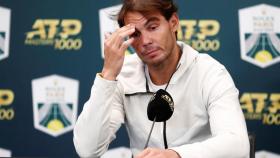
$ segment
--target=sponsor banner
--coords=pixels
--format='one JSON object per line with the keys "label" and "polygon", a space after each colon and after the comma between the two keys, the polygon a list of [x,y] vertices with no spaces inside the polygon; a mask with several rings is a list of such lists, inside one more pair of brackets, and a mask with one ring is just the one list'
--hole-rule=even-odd
{"label": "sponsor banner", "polygon": [[280,8],[271,5],[263,4],[245,8],[239,10],[239,21],[240,37],[241,53],[241,57],[243,60],[260,67],[265,68],[274,64],[278,63],[280,60]]}
{"label": "sponsor banner", "polygon": [[33,25],[32,26],[32,30],[27,32],[26,33],[25,45],[38,46],[50,46],[54,47],[55,50],[80,50],[82,46],[82,40],[80,36],[80,35],[82,28],[82,23],[80,20],[76,19],[36,19]]}
{"label": "sponsor banner", "polygon": [[246,120],[250,120],[257,121],[261,122],[264,125],[270,125],[279,126],[280,124],[280,93],[270,93],[258,92],[254,92],[248,93],[250,92],[246,92],[242,94],[241,93],[240,101],[241,107],[244,113]]}
{"label": "sponsor banner", "polygon": [[7,8],[1,7],[0,5],[0,60],[7,58],[9,55],[9,51],[10,33],[10,26],[11,10]]}
{"label": "sponsor banner", "polygon": [[33,108],[34,124],[35,128],[43,132],[55,137],[63,134],[72,130],[76,121],[77,115],[78,101],[78,97],[79,81],[69,78],[57,75],[52,75],[32,80],[32,86]]}
{"label": "sponsor banner", "polygon": [[0,89],[0,121],[8,121],[13,120],[15,116],[15,112],[12,106],[12,104],[14,101],[14,92],[12,90],[8,89]]}

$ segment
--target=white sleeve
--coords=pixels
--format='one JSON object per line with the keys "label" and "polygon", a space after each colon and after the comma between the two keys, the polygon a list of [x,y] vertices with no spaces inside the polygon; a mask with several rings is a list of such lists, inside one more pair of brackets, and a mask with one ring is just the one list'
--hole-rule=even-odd
{"label": "white sleeve", "polygon": [[247,133],[247,130],[243,113],[241,109],[238,97],[238,91],[235,86],[232,79],[226,69],[224,67],[218,70],[216,69],[209,71],[205,77],[205,81],[203,87],[203,99],[205,102],[209,117],[210,127],[212,135],[209,139],[203,141],[172,148],[171,149],[176,151],[182,158],[245,158],[249,157],[249,141]]}
{"label": "white sleeve", "polygon": [[90,99],[86,102],[80,115],[75,125],[74,130],[74,135],[73,139],[76,150],[80,157],[100,157],[108,148],[109,144],[115,137],[116,132],[124,121],[124,112],[120,95],[117,81],[109,81],[102,78],[97,74],[93,86],[92,86]]}

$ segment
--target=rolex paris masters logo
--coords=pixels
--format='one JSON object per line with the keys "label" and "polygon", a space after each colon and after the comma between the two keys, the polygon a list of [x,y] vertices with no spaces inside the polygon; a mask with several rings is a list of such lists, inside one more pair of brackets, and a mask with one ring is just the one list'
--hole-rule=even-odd
{"label": "rolex paris masters logo", "polygon": [[0,6],[0,60],[1,60],[8,57],[9,53],[9,46],[10,28],[10,21],[11,13],[10,9],[5,8]]}
{"label": "rolex paris masters logo", "polygon": [[34,123],[35,128],[41,131],[51,135],[55,137],[65,133],[72,130],[76,121],[77,116],[78,98],[78,94],[79,82],[76,80],[61,76],[57,75],[48,76],[32,80],[33,109]]}
{"label": "rolex paris masters logo", "polygon": [[239,25],[240,33],[241,51],[241,55],[242,59],[255,65],[263,68],[270,66],[279,62],[280,60],[280,8],[273,6],[265,4],[258,5],[242,9],[239,10]]}

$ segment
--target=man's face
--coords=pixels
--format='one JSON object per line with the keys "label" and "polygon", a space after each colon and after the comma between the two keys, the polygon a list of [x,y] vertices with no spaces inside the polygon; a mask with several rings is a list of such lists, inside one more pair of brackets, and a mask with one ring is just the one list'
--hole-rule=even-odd
{"label": "man's face", "polygon": [[126,25],[131,24],[135,26],[135,32],[130,37],[136,38],[132,44],[133,47],[136,51],[138,55],[142,60],[145,63],[149,65],[159,65],[166,60],[168,60],[170,56],[175,49],[176,43],[176,39],[175,32],[178,26],[178,18],[176,14],[173,14],[171,18],[167,21],[159,12],[154,12],[151,14],[145,16],[138,12],[128,12],[124,19]]}

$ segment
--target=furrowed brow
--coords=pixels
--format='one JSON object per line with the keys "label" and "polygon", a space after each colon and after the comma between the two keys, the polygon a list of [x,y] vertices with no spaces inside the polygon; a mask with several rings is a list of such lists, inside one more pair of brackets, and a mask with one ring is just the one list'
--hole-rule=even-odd
{"label": "furrowed brow", "polygon": [[145,27],[151,23],[154,22],[155,22],[160,20],[156,17],[152,17],[148,19],[144,25]]}

